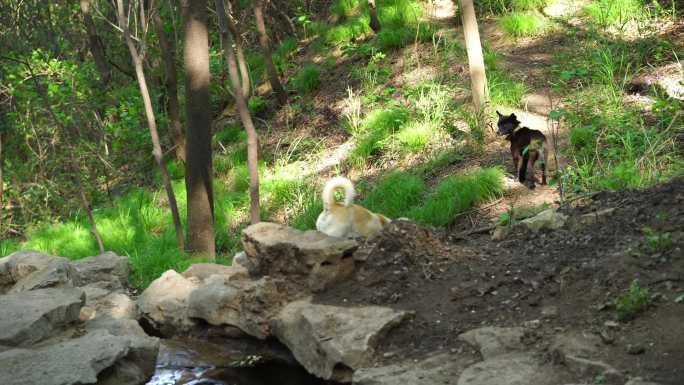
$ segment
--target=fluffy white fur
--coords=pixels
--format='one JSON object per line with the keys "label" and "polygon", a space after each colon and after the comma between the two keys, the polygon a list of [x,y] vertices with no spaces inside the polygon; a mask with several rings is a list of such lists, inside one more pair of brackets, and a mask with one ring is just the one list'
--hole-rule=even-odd
{"label": "fluffy white fur", "polygon": [[[316,226],[317,230],[322,232],[330,236],[351,238],[360,236],[365,237],[372,237],[382,230],[383,226],[391,221],[387,218],[380,214],[373,213],[366,209],[353,203],[355,195],[355,190],[352,183],[349,179],[342,177],[335,177],[328,181],[323,190],[322,196],[324,209],[317,219]],[[337,189],[344,189],[344,199],[343,203],[336,202],[334,194]]]}

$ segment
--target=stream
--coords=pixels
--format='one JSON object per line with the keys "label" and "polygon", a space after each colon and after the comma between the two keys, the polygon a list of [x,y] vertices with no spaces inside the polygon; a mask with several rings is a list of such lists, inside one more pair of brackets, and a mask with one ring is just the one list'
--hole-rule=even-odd
{"label": "stream", "polygon": [[214,341],[185,339],[162,339],[154,376],[146,385],[334,385],[334,383],[322,380],[308,373],[296,362],[287,349],[279,345],[250,340],[234,339],[223,339]]}

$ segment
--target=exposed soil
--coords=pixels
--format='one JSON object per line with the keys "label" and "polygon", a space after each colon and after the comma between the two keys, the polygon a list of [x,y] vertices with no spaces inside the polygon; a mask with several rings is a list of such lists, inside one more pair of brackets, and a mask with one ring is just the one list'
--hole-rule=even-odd
{"label": "exposed soil", "polygon": [[[635,375],[672,385],[684,383],[684,304],[674,300],[684,292],[684,177],[645,191],[603,193],[570,202],[559,209],[570,217],[565,226],[557,231],[545,230],[535,233],[518,227],[502,242],[493,242],[487,233],[463,239],[452,232],[440,232],[419,227],[411,222],[395,221],[379,236],[363,245],[355,256],[361,260],[355,279],[319,295],[315,301],[345,306],[377,304],[415,312],[415,318],[391,332],[381,344],[377,361],[388,361],[403,358],[422,358],[441,351],[458,351],[470,354],[474,350],[456,339],[460,333],[482,326],[528,326],[529,338],[525,341],[542,354],[548,353],[549,337],[562,331],[577,331],[604,335],[603,360],[631,376]],[[616,319],[615,299],[625,294],[634,278],[654,295],[653,304],[633,319],[612,324]],[[643,229],[645,225],[672,241],[650,249]],[[613,209],[609,214],[598,215],[593,223],[583,223],[581,215]],[[628,354],[628,345],[638,346],[637,354]]]}

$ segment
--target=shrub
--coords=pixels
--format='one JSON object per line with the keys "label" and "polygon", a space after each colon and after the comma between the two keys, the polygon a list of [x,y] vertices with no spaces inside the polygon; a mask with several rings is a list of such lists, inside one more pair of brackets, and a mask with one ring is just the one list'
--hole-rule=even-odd
{"label": "shrub", "polygon": [[290,81],[291,86],[300,94],[306,94],[311,92],[315,90],[319,87],[320,83],[320,70],[318,66],[314,64],[307,64],[298,71],[293,77]]}

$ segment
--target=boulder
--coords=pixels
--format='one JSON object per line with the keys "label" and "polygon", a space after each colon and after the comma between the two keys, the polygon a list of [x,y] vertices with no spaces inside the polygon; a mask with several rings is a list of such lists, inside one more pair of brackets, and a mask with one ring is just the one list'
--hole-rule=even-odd
{"label": "boulder", "polygon": [[585,333],[570,332],[561,334],[555,336],[550,346],[550,350],[556,361],[565,364],[568,368],[583,376],[592,376],[601,375],[607,378],[614,379],[621,379],[622,375],[617,369],[606,363],[598,360],[602,343],[601,338],[596,335]]}
{"label": "boulder", "polygon": [[85,295],[82,290],[73,288],[49,288],[0,296],[0,341],[0,345],[19,346],[28,346],[52,336],[56,332],[79,319],[80,308],[85,304]]}
{"label": "boulder", "polygon": [[8,291],[17,292],[30,290],[47,287],[74,286],[75,272],[66,258],[58,257],[53,256],[30,250],[22,250],[0,259],[0,292]]}
{"label": "boulder", "polygon": [[90,333],[97,333],[101,330],[105,330],[110,334],[117,337],[128,345],[128,352],[114,363],[108,370],[108,376],[97,383],[100,385],[107,384],[115,385],[120,384],[144,384],[154,374],[156,359],[159,349],[159,339],[146,335],[136,320],[128,318],[116,318],[107,314],[103,314],[86,323],[86,330]]}
{"label": "boulder", "polygon": [[130,266],[129,259],[124,256],[120,256],[112,252],[107,252],[97,256],[88,257],[80,260],[71,262],[79,274],[80,281],[80,285],[84,285],[96,283],[100,283],[99,286],[108,286],[113,290],[119,290],[123,287],[128,286],[128,279],[130,272]]}
{"label": "boulder", "polygon": [[294,299],[295,294],[289,294],[283,283],[269,277],[264,277],[257,280],[246,279],[236,279],[230,275],[212,275],[200,286],[190,294],[188,305],[188,317],[202,319],[214,326],[230,326],[235,327],[250,335],[263,340],[270,335],[269,320],[289,301]]}
{"label": "boulder", "polygon": [[229,277],[228,279],[242,279],[248,277],[248,271],[243,267],[238,265],[228,266],[211,263],[198,263],[192,265],[182,273],[183,278],[194,279],[199,283],[206,281],[209,278],[214,275]]}
{"label": "boulder", "polygon": [[554,209],[548,209],[541,212],[535,216],[521,221],[520,224],[525,226],[529,229],[535,232],[541,229],[548,229],[555,230],[561,228],[565,223],[568,217]]}
{"label": "boulder", "polygon": [[409,361],[392,365],[359,369],[354,372],[352,382],[353,385],[401,385],[424,384],[454,384],[458,377],[465,368],[473,362],[458,355],[445,354],[441,354],[429,358],[419,362]]}
{"label": "boulder", "polygon": [[564,383],[564,379],[563,374],[560,368],[544,365],[530,353],[512,353],[508,354],[500,355],[472,365],[465,369],[457,381],[457,385],[555,385]]}
{"label": "boulder", "polygon": [[155,330],[165,336],[169,336],[184,333],[194,326],[195,323],[188,316],[188,300],[192,292],[197,289],[197,285],[179,274],[173,270],[169,270],[151,284],[140,296],[137,301],[142,321]]}
{"label": "boulder", "polygon": [[49,385],[94,384],[99,383],[98,376],[104,370],[111,367],[129,352],[129,340],[111,335],[105,330],[98,330],[75,339],[35,349],[12,349],[0,353],[0,375],[3,385],[28,385],[32,384]]}
{"label": "boulder", "polygon": [[310,290],[321,291],[333,284],[347,278],[353,273],[354,267],[353,253],[357,249],[358,245],[356,241],[328,236],[317,231],[301,231],[279,224],[262,222],[251,226],[243,230],[242,244],[247,261],[243,264],[252,276],[288,276],[288,280],[302,280]]}
{"label": "boulder", "polygon": [[521,351],[525,349],[522,339],[524,335],[524,329],[519,327],[481,327],[483,328],[474,329],[459,335],[458,339],[466,342],[479,350],[484,359],[488,359],[500,355],[517,351]]}
{"label": "boulder", "polygon": [[624,385],[661,385],[658,383],[647,381],[640,377],[636,377],[631,379]]}
{"label": "boulder", "polygon": [[298,362],[311,373],[321,378],[344,382],[351,382],[353,371],[359,368],[369,366],[369,360],[381,338],[391,329],[410,316],[410,313],[377,306],[359,307],[342,307],[314,304],[304,299],[287,305],[270,324],[274,335],[291,350]]}

